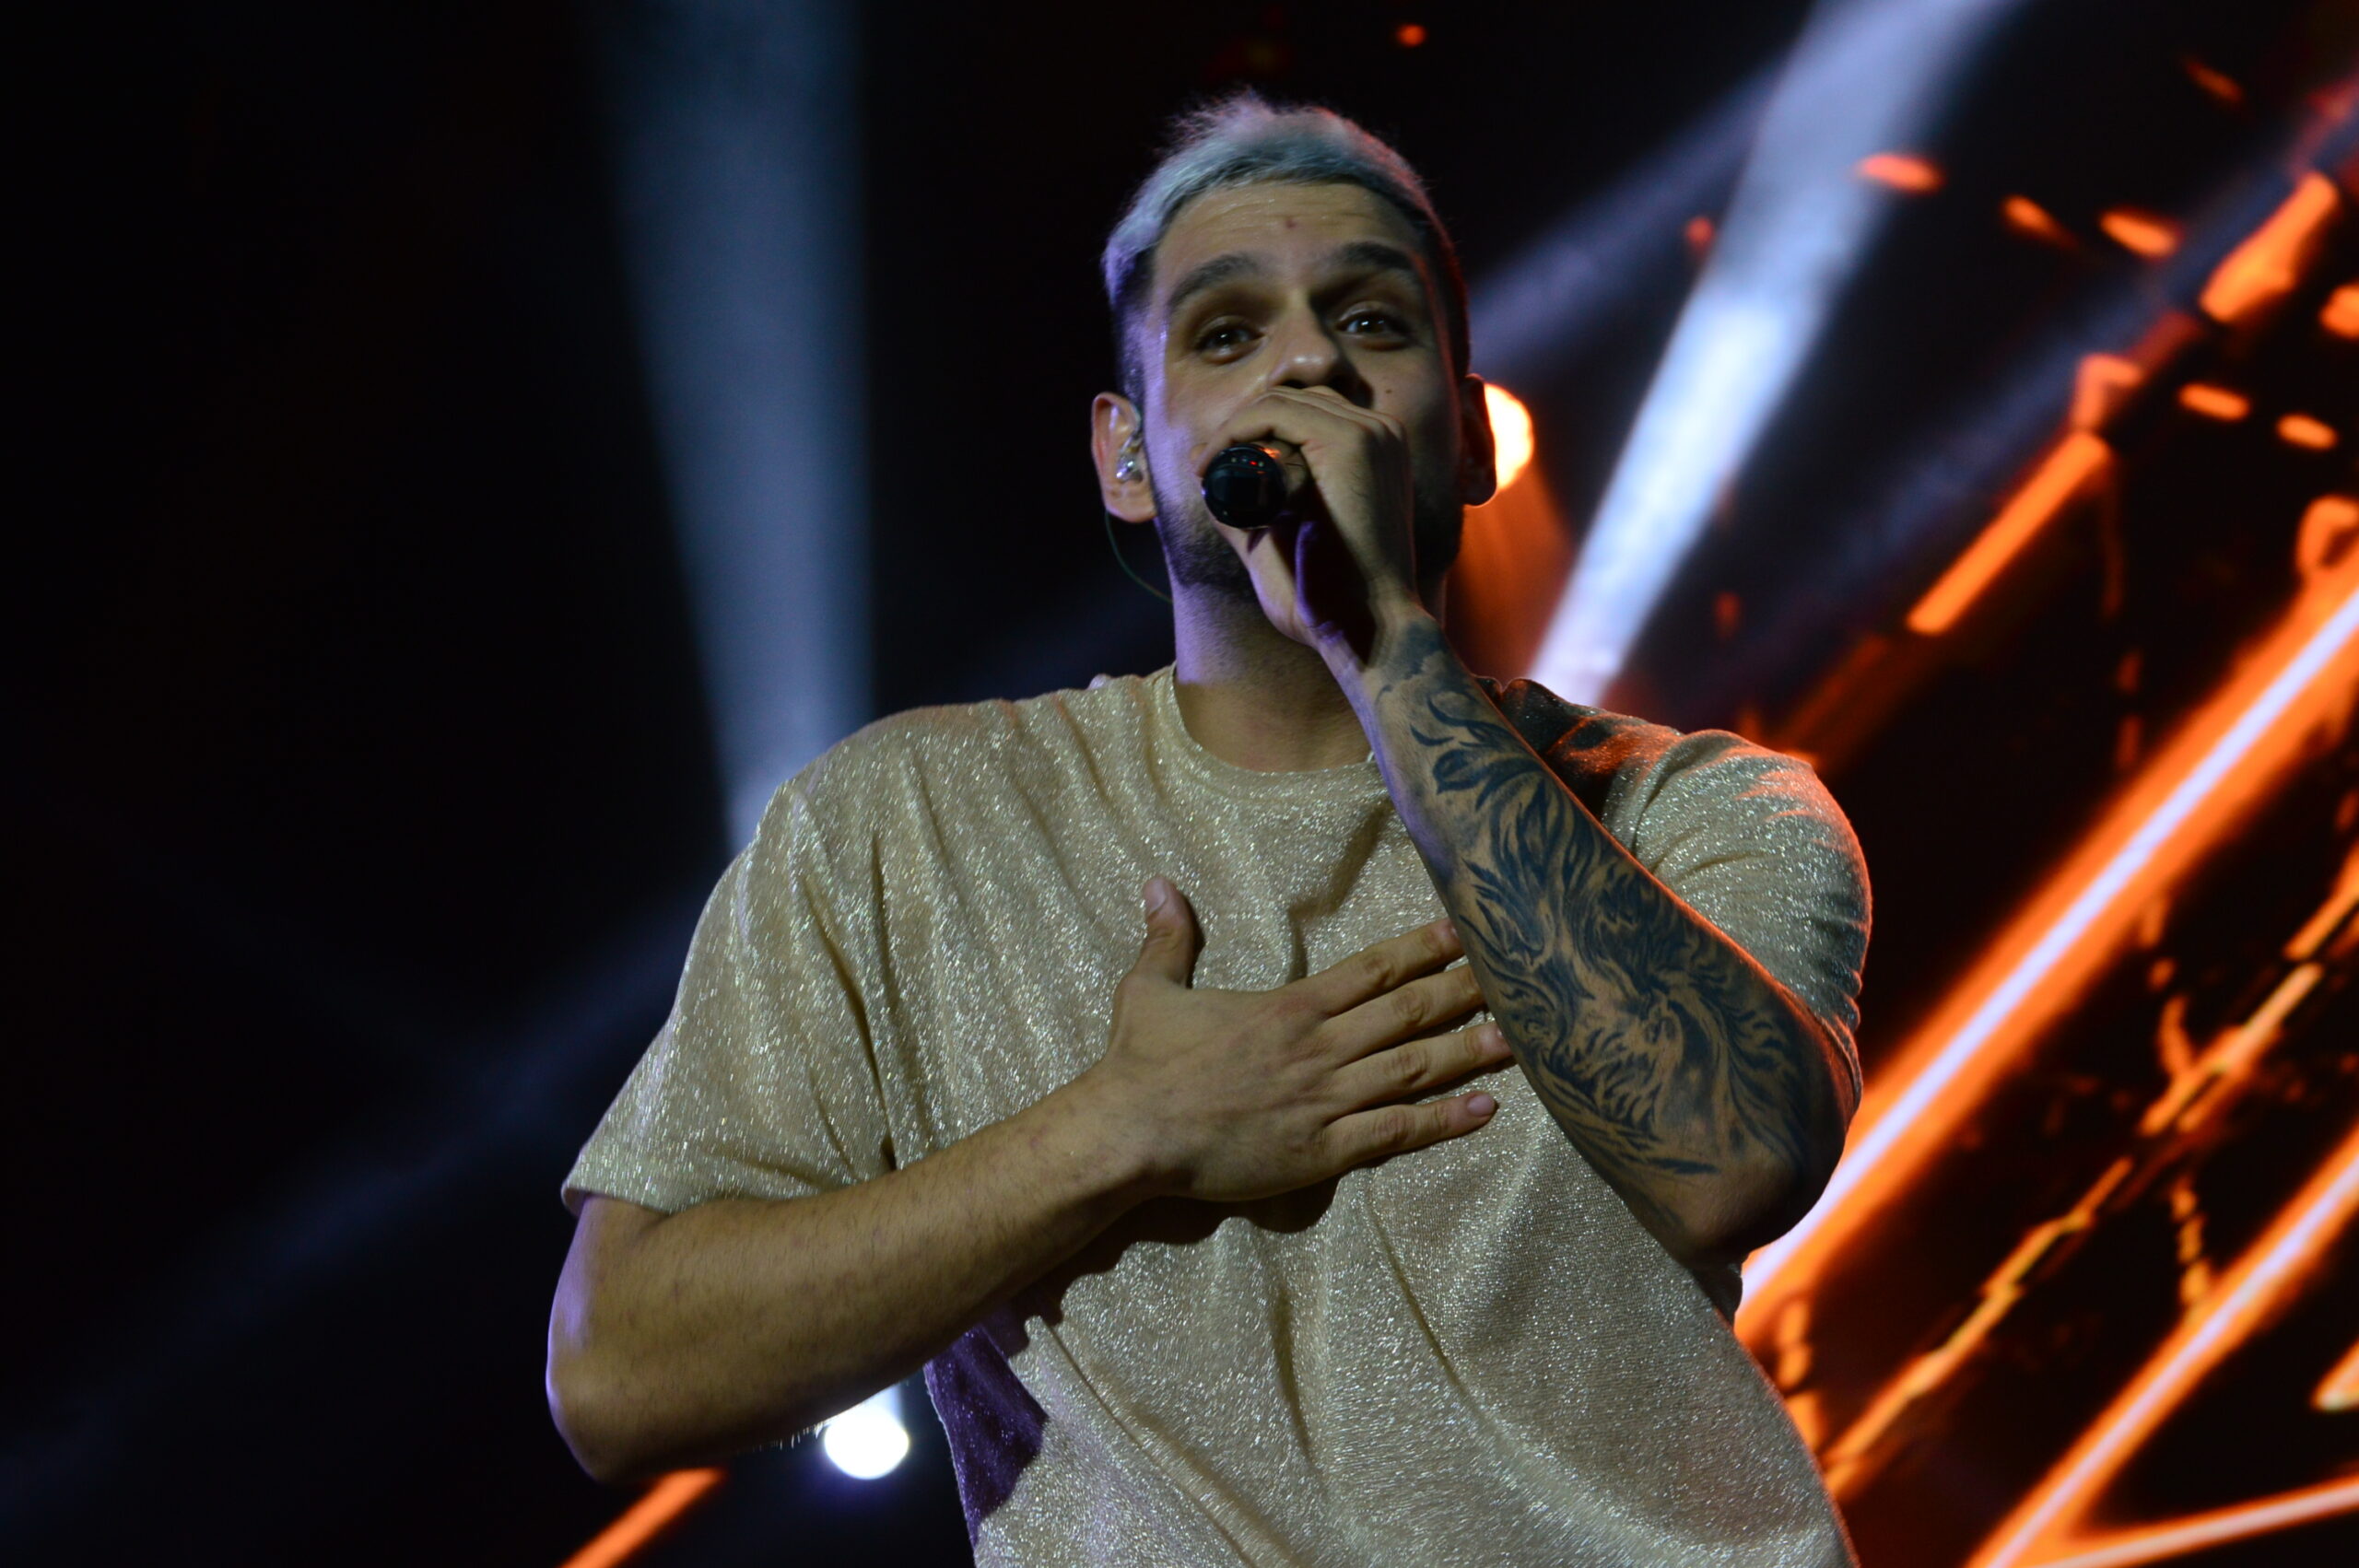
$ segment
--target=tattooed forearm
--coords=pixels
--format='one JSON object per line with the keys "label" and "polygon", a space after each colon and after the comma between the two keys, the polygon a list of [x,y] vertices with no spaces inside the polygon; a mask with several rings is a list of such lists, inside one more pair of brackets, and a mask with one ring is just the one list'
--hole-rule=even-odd
{"label": "tattooed forearm", "polygon": [[1531,1082],[1567,1135],[1672,1252],[1689,1262],[1736,1255],[1791,1224],[1831,1170],[1848,1115],[1848,1081],[1822,1026],[1757,964],[1642,868],[1548,769],[1460,664],[1431,620],[1420,615],[1391,630],[1355,691],[1394,799],[1461,932],[1486,997]]}

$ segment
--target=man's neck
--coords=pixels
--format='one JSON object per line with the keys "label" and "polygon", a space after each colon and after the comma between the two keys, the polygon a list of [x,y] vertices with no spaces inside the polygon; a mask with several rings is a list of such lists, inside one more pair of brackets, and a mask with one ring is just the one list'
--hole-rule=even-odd
{"label": "man's neck", "polygon": [[1302,771],[1358,763],[1369,755],[1369,744],[1357,717],[1320,653],[1273,630],[1257,605],[1199,591],[1180,591],[1175,602],[1175,692],[1187,730],[1195,742],[1220,760],[1254,771]]}

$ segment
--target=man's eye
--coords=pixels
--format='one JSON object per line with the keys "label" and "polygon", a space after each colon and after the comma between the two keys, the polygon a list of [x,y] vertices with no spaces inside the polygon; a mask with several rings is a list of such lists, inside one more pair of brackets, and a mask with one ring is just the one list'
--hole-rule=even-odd
{"label": "man's eye", "polygon": [[1352,311],[1342,323],[1345,330],[1362,335],[1406,335],[1405,326],[1398,317],[1387,311],[1371,309]]}
{"label": "man's eye", "polygon": [[1215,355],[1231,354],[1242,348],[1250,342],[1251,335],[1250,329],[1240,323],[1224,323],[1208,328],[1198,336],[1195,346],[1198,352]]}

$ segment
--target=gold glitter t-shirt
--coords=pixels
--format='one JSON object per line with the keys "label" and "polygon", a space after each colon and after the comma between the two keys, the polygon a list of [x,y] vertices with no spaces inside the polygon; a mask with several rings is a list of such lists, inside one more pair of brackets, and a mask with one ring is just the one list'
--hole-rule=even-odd
{"label": "gold glitter t-shirt", "polygon": [[[989,1316],[928,1367],[980,1562],[1039,1565],[1819,1565],[1848,1557],[1810,1454],[1705,1288],[1643,1230],[1512,1069],[1488,1080],[1500,1108],[1481,1131],[1276,1199],[1224,1208],[1175,1199],[1147,1204],[1067,1266]],[[1219,761],[1187,735],[1168,670],[1085,692],[909,713],[863,729],[783,788],[704,911],[673,1013],[578,1161],[566,1187],[672,1211],[722,1195],[789,1199],[879,1176],[1017,1112],[1079,1073],[1102,1053],[1113,988],[1137,958],[1142,883],[1162,872],[1191,899],[1205,937],[1196,983],[1226,989],[1273,989],[1444,913],[1373,762],[1312,772],[1257,773]],[[1868,916],[1863,869],[1848,825],[1807,767],[1719,731],[1686,734],[1567,704],[1523,683],[1499,692],[1500,708],[1623,845],[1825,1018],[1848,1049]]]}

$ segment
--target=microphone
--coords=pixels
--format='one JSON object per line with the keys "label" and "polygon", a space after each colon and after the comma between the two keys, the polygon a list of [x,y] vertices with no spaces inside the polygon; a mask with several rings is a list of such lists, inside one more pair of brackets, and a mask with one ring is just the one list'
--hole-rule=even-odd
{"label": "microphone", "polygon": [[1244,530],[1265,528],[1276,522],[1288,499],[1287,475],[1280,453],[1274,447],[1253,443],[1238,443],[1219,451],[1206,470],[1202,482],[1205,502],[1213,516],[1224,524]]}

